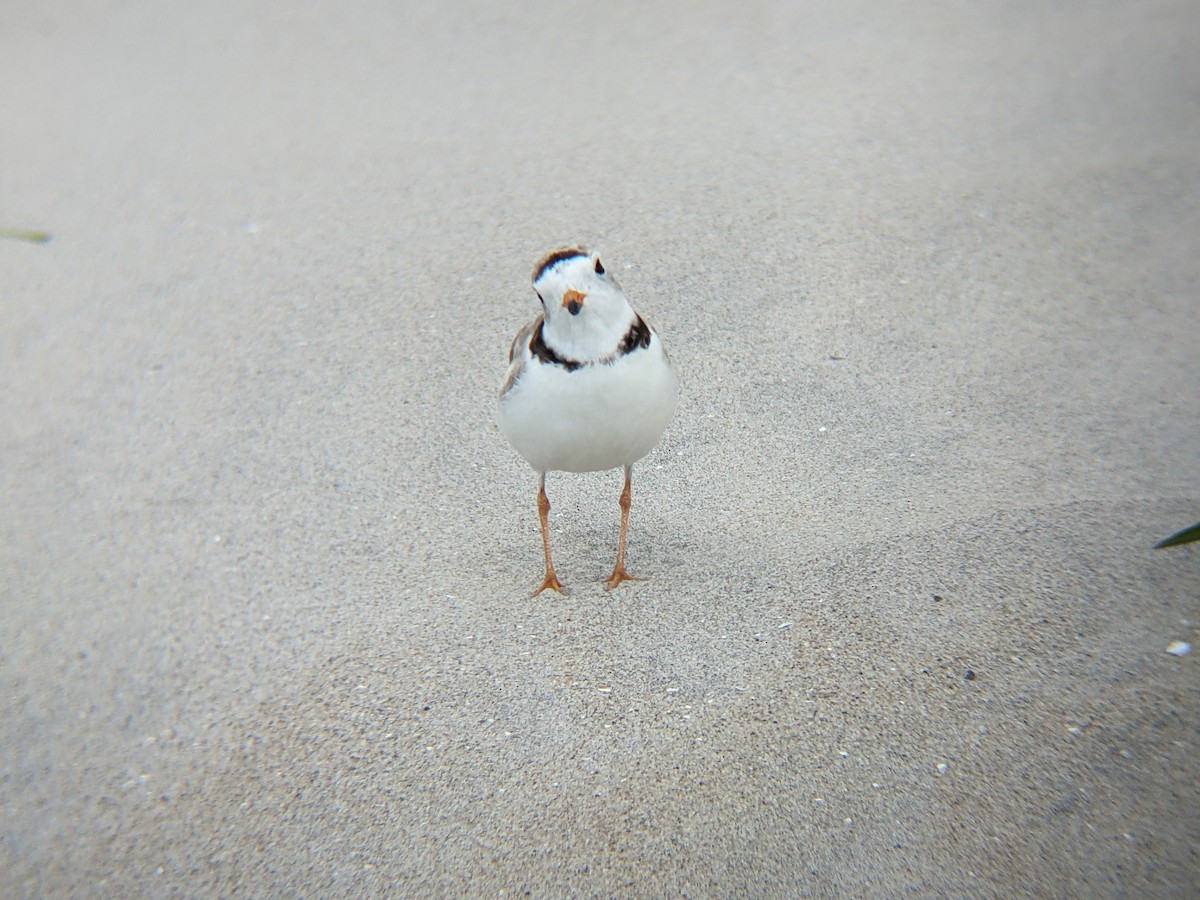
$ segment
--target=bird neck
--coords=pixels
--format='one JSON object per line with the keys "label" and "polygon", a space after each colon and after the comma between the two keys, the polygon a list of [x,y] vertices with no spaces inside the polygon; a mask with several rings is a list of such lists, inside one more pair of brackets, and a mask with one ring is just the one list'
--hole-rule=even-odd
{"label": "bird neck", "polygon": [[638,318],[627,302],[606,315],[607,310],[587,307],[577,316],[570,316],[566,313],[546,321],[543,330],[544,342],[558,354],[565,358],[582,362],[590,362],[611,357]]}

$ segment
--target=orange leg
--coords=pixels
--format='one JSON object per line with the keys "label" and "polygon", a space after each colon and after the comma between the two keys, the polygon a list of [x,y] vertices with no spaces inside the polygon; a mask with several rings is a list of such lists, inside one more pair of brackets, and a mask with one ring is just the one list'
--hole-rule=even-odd
{"label": "orange leg", "polygon": [[542,583],[533,593],[531,597],[536,596],[548,589],[554,590],[565,595],[566,590],[556,577],[552,562],[549,532],[548,515],[551,506],[545,491],[545,474],[541,473],[537,502],[543,542],[545,566],[545,575]]}
{"label": "orange leg", "polygon": [[617,558],[612,573],[604,582],[606,589],[611,590],[625,581],[638,581],[643,580],[630,575],[626,570],[624,563],[629,515],[631,503],[631,478],[632,466],[625,466],[625,476],[624,487],[619,499],[621,510],[621,519]]}

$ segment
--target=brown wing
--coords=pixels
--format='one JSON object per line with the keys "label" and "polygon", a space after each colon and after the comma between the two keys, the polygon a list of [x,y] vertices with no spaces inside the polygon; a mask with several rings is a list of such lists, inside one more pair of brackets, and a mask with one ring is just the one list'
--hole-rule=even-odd
{"label": "brown wing", "polygon": [[529,357],[529,345],[532,335],[541,325],[544,317],[540,314],[531,322],[519,330],[510,347],[508,358],[510,363],[500,394],[501,399],[509,392],[519,379],[526,361]]}
{"label": "brown wing", "polygon": [[510,364],[512,363],[522,348],[527,347],[531,336],[535,329],[540,325],[544,318],[544,315],[538,315],[534,320],[521,328],[514,338],[510,347],[508,358]]}

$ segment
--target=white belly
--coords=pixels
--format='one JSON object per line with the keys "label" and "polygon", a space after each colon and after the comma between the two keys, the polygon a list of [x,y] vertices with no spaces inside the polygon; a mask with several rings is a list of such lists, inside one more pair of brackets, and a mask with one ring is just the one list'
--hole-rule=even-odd
{"label": "white belly", "polygon": [[531,362],[502,401],[498,411],[498,425],[512,445],[539,472],[554,470],[581,472],[602,470],[631,464],[648,453],[658,441],[675,410],[678,397],[678,379],[655,335],[649,346],[623,356],[612,364],[593,364],[569,372],[559,366]]}

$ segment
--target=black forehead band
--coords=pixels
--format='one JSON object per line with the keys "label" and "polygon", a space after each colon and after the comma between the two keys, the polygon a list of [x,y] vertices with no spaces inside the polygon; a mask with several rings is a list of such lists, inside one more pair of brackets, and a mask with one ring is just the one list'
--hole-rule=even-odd
{"label": "black forehead band", "polygon": [[588,252],[580,248],[567,248],[553,252],[543,259],[534,272],[532,282],[536,284],[545,273],[563,261],[576,258],[591,256]]}

